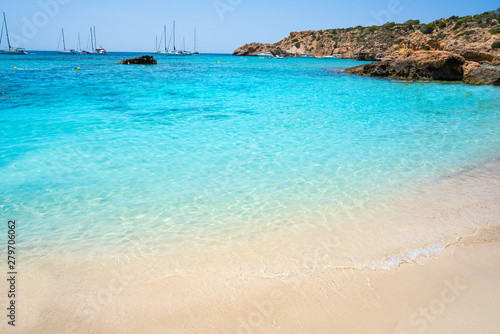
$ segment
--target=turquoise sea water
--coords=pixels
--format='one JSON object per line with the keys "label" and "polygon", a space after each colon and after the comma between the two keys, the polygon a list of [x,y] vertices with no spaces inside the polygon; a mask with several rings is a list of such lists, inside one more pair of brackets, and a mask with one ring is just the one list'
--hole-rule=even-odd
{"label": "turquoise sea water", "polygon": [[28,257],[84,249],[95,246],[112,249],[126,247],[141,235],[173,248],[177,245],[220,243],[253,233],[264,237],[283,230],[300,229],[302,225],[314,226],[314,217],[322,211],[346,216],[366,210],[440,178],[498,157],[500,150],[500,88],[487,86],[471,86],[457,83],[411,82],[350,76],[334,70],[361,64],[351,60],[298,59],[274,60],[223,55],[204,55],[181,58],[160,58],[157,66],[126,66],[113,63],[137,54],[112,54],[108,56],[74,56],[40,53],[27,56],[1,56],[0,61],[0,202],[3,220],[17,219],[19,239]]}

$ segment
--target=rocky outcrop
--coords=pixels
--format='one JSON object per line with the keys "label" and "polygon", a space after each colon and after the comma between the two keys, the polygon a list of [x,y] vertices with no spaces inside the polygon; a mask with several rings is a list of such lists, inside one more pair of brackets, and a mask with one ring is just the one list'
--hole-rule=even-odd
{"label": "rocky outcrop", "polygon": [[145,55],[138,57],[124,60],[119,62],[118,64],[122,64],[131,65],[129,64],[138,65],[148,65],[157,64],[157,60],[153,58],[153,56],[152,56]]}
{"label": "rocky outcrop", "polygon": [[462,56],[445,51],[420,51],[411,53],[393,60],[357,66],[345,70],[346,73],[366,76],[387,77],[392,77],[410,79],[430,79],[435,80],[458,81],[462,80],[465,82],[473,84],[487,84],[500,85],[500,69],[492,67],[482,67],[479,63],[465,60]]}
{"label": "rocky outcrop", "polygon": [[255,56],[259,53],[269,52],[269,49],[271,49],[271,45],[269,44],[253,43],[249,43],[235,50],[233,54],[235,56]]}
{"label": "rocky outcrop", "polygon": [[233,52],[233,56],[255,56],[262,53],[270,53],[275,56],[278,55],[284,55],[288,56],[289,54],[285,52],[278,46],[274,44],[249,43],[251,44],[246,44]]}
{"label": "rocky outcrop", "polygon": [[463,76],[465,77],[472,71],[478,68],[481,68],[481,65],[478,63],[474,61],[466,61],[462,67]]}
{"label": "rocky outcrop", "polygon": [[499,59],[496,57],[494,55],[479,51],[467,50],[460,53],[462,56],[468,60],[476,62],[482,62],[486,63],[495,64],[499,62]]}
{"label": "rocky outcrop", "polygon": [[333,29],[314,31],[291,32],[289,36],[274,44],[265,44],[255,43],[247,44],[237,49],[234,54],[247,56],[267,52],[273,53],[279,49],[288,56],[298,56],[306,54],[312,54],[318,57],[335,54],[340,54],[342,58],[347,58],[363,60],[379,60],[399,57],[409,52],[424,50],[447,51],[459,54],[467,60],[475,61],[487,64],[500,64],[500,48],[493,48],[493,43],[500,40],[500,34],[498,30],[500,26],[500,9],[472,16],[460,17],[452,17],[445,19],[440,19],[428,24],[422,24],[417,20],[410,20],[404,23],[389,22],[381,26],[358,27],[343,29]]}
{"label": "rocky outcrop", "polygon": [[418,51],[391,61],[363,65],[344,70],[347,73],[370,76],[376,76],[395,77],[413,79],[453,80],[463,80],[462,66],[465,62],[464,58],[458,55],[444,51]]}
{"label": "rocky outcrop", "polygon": [[474,69],[470,71],[466,74],[464,74],[464,81],[471,84],[488,84],[498,86],[500,86],[500,68],[490,67],[480,67]]}

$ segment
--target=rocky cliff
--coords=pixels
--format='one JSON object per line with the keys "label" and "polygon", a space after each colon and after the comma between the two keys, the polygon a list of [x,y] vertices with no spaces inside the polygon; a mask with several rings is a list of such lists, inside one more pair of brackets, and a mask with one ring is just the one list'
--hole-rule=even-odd
{"label": "rocky cliff", "polygon": [[437,50],[448,51],[459,54],[468,60],[494,64],[500,63],[500,9],[472,16],[458,17],[454,16],[449,18],[437,20],[428,24],[422,24],[417,20],[410,20],[401,24],[390,22],[383,25],[366,27],[358,26],[354,28],[312,31],[292,32],[288,37],[274,44],[251,43],[243,46],[234,51],[233,55],[256,55],[262,52],[268,52],[290,56],[299,56],[307,53],[319,57],[335,54],[340,54],[342,58],[351,58],[361,60],[389,60],[418,50]]}

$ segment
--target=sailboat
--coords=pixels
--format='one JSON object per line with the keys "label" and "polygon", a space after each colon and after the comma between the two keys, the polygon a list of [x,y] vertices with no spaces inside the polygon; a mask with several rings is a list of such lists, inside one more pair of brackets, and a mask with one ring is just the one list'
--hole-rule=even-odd
{"label": "sailboat", "polygon": [[[156,49],[154,53],[159,54],[167,54],[168,50],[167,52],[166,34],[167,30],[166,29],[166,25],[164,25],[164,31],[161,37],[160,38],[160,42],[159,44],[157,43]],[[164,51],[161,51],[161,43],[162,37],[164,40]]]}
{"label": "sailboat", "polygon": [[173,23],[173,33],[172,31],[173,37],[173,49],[172,51],[168,51],[167,50],[166,55],[171,56],[186,56],[186,54],[181,51],[176,50],[175,41],[175,20]]}
{"label": "sailboat", "polygon": [[[62,35],[63,47],[63,51],[58,51],[59,54],[77,54],[77,52],[73,49],[67,50],[65,44],[64,30],[62,28]],[[58,45],[58,50],[61,39],[60,37]]]}
{"label": "sailboat", "polygon": [[108,54],[106,50],[100,45],[98,49],[97,45],[97,41],[95,29],[95,26],[94,26],[90,28],[90,49],[93,51],[89,51],[88,54],[97,55],[106,55]]}
{"label": "sailboat", "polygon": [[88,54],[88,51],[84,50],[82,50],[81,45],[80,37],[80,33],[78,33],[78,46],[77,53],[82,54]]}
{"label": "sailboat", "polygon": [[0,50],[0,54],[24,55],[28,55],[24,48],[12,48],[9,37],[7,25],[6,20],[5,13],[3,13],[3,19],[2,31],[0,34],[0,45],[3,34],[3,31],[5,27],[6,36],[7,40],[8,48],[4,49],[5,50]]}
{"label": "sailboat", "polygon": [[[160,48],[158,44],[158,36],[156,35],[155,45],[155,49],[154,53],[160,53]],[[161,42],[160,43],[161,45]]]}
{"label": "sailboat", "polygon": [[197,49],[196,34],[196,27],[194,30],[194,50],[193,54],[199,54],[199,53]]}
{"label": "sailboat", "polygon": [[192,52],[188,51],[185,50],[185,37],[183,37],[183,50],[181,51],[180,52],[185,55],[192,55]]}

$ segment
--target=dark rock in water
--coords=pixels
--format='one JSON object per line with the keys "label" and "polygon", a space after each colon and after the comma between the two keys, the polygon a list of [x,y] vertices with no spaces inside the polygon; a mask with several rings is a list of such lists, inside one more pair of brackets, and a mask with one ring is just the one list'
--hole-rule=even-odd
{"label": "dark rock in water", "polygon": [[395,59],[385,61],[378,63],[373,63],[346,69],[345,73],[368,76],[374,76],[404,78],[409,79],[426,79],[456,81],[462,80],[467,83],[472,84],[487,84],[500,86],[500,69],[492,67],[482,67],[479,63],[472,61],[466,61],[462,56],[445,51],[417,51]]}
{"label": "dark rock in water", "polygon": [[153,58],[153,56],[144,55],[142,56],[130,59],[126,59],[122,61],[121,61],[117,64],[125,64],[129,65],[131,64],[136,65],[134,64],[144,65],[148,65],[157,64],[157,60]]}
{"label": "dark rock in water", "polygon": [[500,68],[490,67],[478,67],[471,70],[466,74],[464,74],[464,81],[471,84],[489,84],[497,86],[500,86]]}
{"label": "dark rock in water", "polygon": [[455,81],[463,79],[462,65],[465,63],[465,59],[458,55],[444,51],[419,51],[396,59],[379,63],[375,63],[353,67],[345,70],[346,73],[369,76],[397,77],[399,78],[418,79],[450,80]]}

